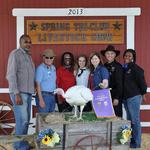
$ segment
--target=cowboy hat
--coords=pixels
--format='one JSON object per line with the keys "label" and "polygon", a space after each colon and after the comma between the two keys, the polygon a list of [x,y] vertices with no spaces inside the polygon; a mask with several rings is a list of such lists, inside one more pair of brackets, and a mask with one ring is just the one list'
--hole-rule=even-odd
{"label": "cowboy hat", "polygon": [[101,50],[101,54],[104,56],[106,55],[104,54],[108,51],[112,51],[115,52],[116,56],[117,57],[120,53],[120,51],[115,49],[116,48],[112,45],[108,45],[106,49],[105,50]]}

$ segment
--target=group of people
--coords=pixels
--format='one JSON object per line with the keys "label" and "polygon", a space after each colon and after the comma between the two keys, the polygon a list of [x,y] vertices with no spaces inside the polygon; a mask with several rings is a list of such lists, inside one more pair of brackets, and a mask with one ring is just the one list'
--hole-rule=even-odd
{"label": "group of people", "polygon": [[[127,117],[131,122],[132,132],[132,136],[130,146],[132,148],[139,148],[141,145],[141,136],[140,113],[140,105],[145,95],[147,87],[146,82],[144,77],[144,73],[143,69],[136,64],[136,53],[133,49],[129,49],[125,50],[123,55],[124,63],[123,65],[116,61],[116,57],[120,55],[120,51],[115,49],[114,45],[108,45],[106,49],[96,52],[91,53],[88,60],[87,55],[79,55],[76,62],[72,52],[64,52],[61,58],[61,64],[56,70],[56,68],[53,62],[56,56],[56,55],[52,49],[46,49],[42,54],[42,63],[35,69],[35,67],[31,57],[30,48],[32,43],[31,38],[25,34],[20,37],[20,48],[14,50],[10,53],[8,61],[7,72],[7,78],[9,85],[10,97],[13,104],[14,111],[16,123],[16,127],[15,134],[20,135],[27,134],[29,123],[30,118],[31,104],[32,94],[35,93],[35,88],[37,93],[36,96],[36,103],[38,107],[39,112],[55,112],[56,101],[58,106],[59,112],[72,111],[72,107],[66,102],[64,98],[58,95],[57,97],[53,94],[54,90],[58,87],[63,89],[65,92],[69,88],[75,85],[82,85],[87,87],[93,90],[97,90],[106,88],[110,88],[111,90],[112,101],[114,108],[116,116],[122,117],[122,105],[123,103],[127,113]],[[30,149],[28,143],[24,141],[14,143],[14,148],[18,150],[26,150]],[[89,101],[83,111],[91,111],[92,109],[91,103]],[[104,65],[101,56],[105,57],[105,62]]]}

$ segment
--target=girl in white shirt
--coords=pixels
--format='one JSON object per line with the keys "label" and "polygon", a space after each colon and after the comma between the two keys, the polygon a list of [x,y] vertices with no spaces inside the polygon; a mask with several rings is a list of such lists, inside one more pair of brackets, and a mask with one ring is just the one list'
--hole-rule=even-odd
{"label": "girl in white shirt", "polygon": [[[82,85],[86,87],[88,87],[88,83],[89,79],[90,71],[87,66],[88,62],[88,60],[86,56],[84,55],[80,55],[79,57],[78,55],[77,62],[77,67],[78,67],[76,71],[75,72],[76,80],[76,84],[78,85]],[[88,102],[84,108],[83,112],[84,111],[87,112],[92,110],[91,102]]]}
{"label": "girl in white shirt", "polygon": [[76,74],[76,84],[79,85],[84,85],[86,88],[88,85],[88,81],[90,72],[88,68],[87,67],[87,61],[88,61],[86,56],[84,55],[80,55],[77,59],[77,64],[78,68]]}

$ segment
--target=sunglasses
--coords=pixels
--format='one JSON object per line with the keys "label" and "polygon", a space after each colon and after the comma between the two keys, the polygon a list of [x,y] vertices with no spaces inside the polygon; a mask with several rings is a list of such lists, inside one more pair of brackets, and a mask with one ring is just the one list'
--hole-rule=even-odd
{"label": "sunglasses", "polygon": [[53,59],[55,57],[45,57],[45,59]]}
{"label": "sunglasses", "polygon": [[28,44],[32,44],[32,42],[30,41],[26,41],[23,43]]}

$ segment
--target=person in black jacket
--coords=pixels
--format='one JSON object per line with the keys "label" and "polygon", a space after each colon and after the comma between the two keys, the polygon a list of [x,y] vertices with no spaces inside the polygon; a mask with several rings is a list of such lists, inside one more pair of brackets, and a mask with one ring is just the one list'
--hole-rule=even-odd
{"label": "person in black jacket", "polygon": [[147,88],[147,87],[144,75],[144,70],[136,64],[135,65],[136,59],[136,52],[132,49],[127,49],[124,53],[123,55],[124,61],[125,64],[123,65],[124,73],[124,80],[123,78],[124,84],[124,90],[123,94],[124,102],[125,109],[127,113],[127,119],[131,121],[132,132],[132,136],[130,144],[130,148],[140,148],[141,146],[141,133],[140,114],[140,107],[142,100],[145,96],[145,95]]}
{"label": "person in black jacket", "polygon": [[122,117],[122,98],[123,82],[123,72],[122,65],[114,59],[120,54],[120,51],[116,50],[114,46],[112,45],[108,45],[106,49],[101,51],[101,53],[106,59],[108,61],[104,64],[105,66],[108,70],[110,75],[109,82],[109,88],[111,88],[111,93],[113,104],[114,109],[116,116],[121,117]]}

